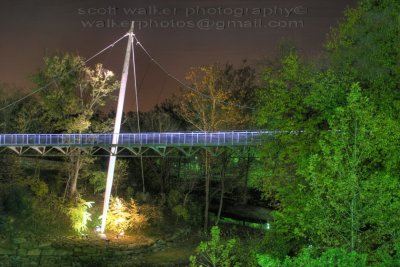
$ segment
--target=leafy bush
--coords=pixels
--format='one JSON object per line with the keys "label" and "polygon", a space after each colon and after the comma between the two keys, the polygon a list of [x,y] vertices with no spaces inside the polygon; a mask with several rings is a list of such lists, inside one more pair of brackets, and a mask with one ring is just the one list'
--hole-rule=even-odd
{"label": "leafy bush", "polygon": [[192,201],[188,197],[185,201],[185,196],[177,190],[171,190],[168,195],[167,202],[169,207],[178,220],[181,219],[186,223],[193,225],[197,225],[202,222],[200,206],[196,203]]}
{"label": "leafy bush", "polygon": [[172,208],[173,213],[179,218],[182,218],[185,222],[189,221],[189,212],[187,208],[180,204],[178,204]]}
{"label": "leafy bush", "polygon": [[35,195],[40,198],[48,194],[49,190],[47,183],[38,179],[39,178],[30,178],[32,179],[28,179],[28,181],[30,188]]}
{"label": "leafy bush", "polygon": [[72,205],[67,208],[67,214],[71,220],[72,226],[75,231],[79,233],[83,233],[87,231],[87,224],[91,219],[91,214],[87,211],[93,206],[91,205],[95,202],[87,202],[83,199],[79,198],[75,204],[70,204]]}
{"label": "leafy bush", "polygon": [[138,205],[139,213],[145,217],[146,219],[147,220],[141,224],[143,224],[142,227],[143,227],[150,224],[154,224],[158,225],[162,223],[163,219],[163,214],[159,207],[154,205],[145,203],[145,204]]}
{"label": "leafy bush", "polygon": [[168,194],[167,202],[169,207],[172,208],[178,205],[182,202],[183,198],[184,197],[182,193],[177,190],[171,190]]}
{"label": "leafy bush", "polygon": [[[371,255],[369,255],[369,259],[368,259],[371,263],[372,266],[381,267],[386,267],[390,266],[391,267],[395,267],[400,266],[400,242],[398,242],[394,244],[394,249],[389,251],[391,252],[389,253],[387,247],[379,248],[375,254]],[[392,245],[391,243],[390,246]]]}
{"label": "leafy bush", "polygon": [[92,171],[89,179],[89,183],[92,185],[93,185],[94,194],[104,191],[106,186],[106,173],[103,171]]}
{"label": "leafy bush", "polygon": [[366,266],[367,255],[363,254],[359,254],[355,252],[348,252],[342,249],[338,249],[329,249],[322,253],[320,257],[312,257],[312,249],[304,249],[299,255],[295,257],[291,257],[287,256],[283,261],[273,258],[268,255],[258,255],[258,263],[263,267],[301,267],[305,266],[310,267],[362,267]]}
{"label": "leafy bush", "polygon": [[197,256],[190,256],[191,267],[204,266],[210,266],[233,267],[238,267],[242,265],[239,262],[235,252],[238,241],[237,239],[221,240],[221,235],[220,230],[217,226],[213,226],[211,230],[211,240],[206,242],[201,242],[197,249]]}
{"label": "leafy bush", "polygon": [[66,209],[60,198],[50,192],[47,184],[43,181],[35,177],[27,177],[14,180],[8,183],[2,183],[0,186],[0,236],[11,236],[17,232],[23,233],[37,237],[47,236],[53,234],[64,233],[70,229]]}
{"label": "leafy bush", "polygon": [[24,214],[29,214],[31,211],[31,204],[32,194],[29,189],[24,186],[16,185],[11,186],[7,187],[2,190],[1,194],[3,210],[6,214],[18,216]]}
{"label": "leafy bush", "polygon": [[147,222],[148,218],[139,212],[139,208],[133,199],[128,202],[121,198],[116,197],[112,197],[110,201],[110,205],[108,214],[107,219],[107,229],[115,232],[120,233],[129,229],[131,230],[135,230],[139,228],[144,226]]}

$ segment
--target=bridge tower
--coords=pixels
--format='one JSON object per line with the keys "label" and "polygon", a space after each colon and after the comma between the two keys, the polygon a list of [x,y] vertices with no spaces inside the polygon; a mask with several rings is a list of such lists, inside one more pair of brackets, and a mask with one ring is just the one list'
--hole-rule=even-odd
{"label": "bridge tower", "polygon": [[[114,129],[113,133],[112,144],[107,174],[106,186],[105,193],[102,218],[101,233],[104,233],[106,228],[106,221],[108,212],[111,193],[114,176],[115,167],[117,151],[118,147],[116,144],[118,144],[122,118],[123,112],[125,95],[128,76],[131,53],[132,51],[133,59],[134,61],[134,47],[133,45],[135,36],[133,32],[134,30],[134,21],[132,21],[131,28],[127,34],[128,40],[124,62],[122,74],[116,114]],[[136,75],[134,75],[135,83],[136,86]]]}

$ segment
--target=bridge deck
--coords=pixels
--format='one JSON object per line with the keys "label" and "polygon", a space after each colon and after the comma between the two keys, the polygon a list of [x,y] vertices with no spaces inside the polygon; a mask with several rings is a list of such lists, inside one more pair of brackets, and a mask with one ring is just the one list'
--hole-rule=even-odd
{"label": "bridge deck", "polygon": [[[181,147],[228,146],[249,146],[261,144],[261,135],[272,135],[274,132],[262,131],[229,131],[227,132],[176,132],[154,133],[122,133],[118,135],[118,147],[151,147],[155,146],[176,147]],[[0,147],[92,147],[108,147],[113,146],[112,141],[113,133],[106,133],[104,134],[0,134]]]}

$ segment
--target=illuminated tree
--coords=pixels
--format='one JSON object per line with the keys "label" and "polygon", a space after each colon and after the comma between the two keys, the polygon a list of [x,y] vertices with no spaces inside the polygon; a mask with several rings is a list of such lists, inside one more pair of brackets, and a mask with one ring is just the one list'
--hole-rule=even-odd
{"label": "illuminated tree", "polygon": [[[191,69],[187,74],[186,77],[192,89],[184,88],[178,102],[178,108],[177,113],[195,129],[201,131],[212,131],[232,129],[239,129],[248,123],[248,118],[244,116],[243,108],[238,100],[234,96],[234,92],[229,86],[224,75],[224,69],[217,65],[213,65]],[[205,198],[204,221],[204,231],[207,231],[208,225],[208,216],[210,200],[210,182],[212,174],[211,167],[211,154],[206,150],[203,155],[205,170]],[[220,191],[223,193],[223,189]]]}
{"label": "illuminated tree", "polygon": [[[95,113],[100,107],[104,106],[106,102],[114,91],[118,88],[119,84],[116,80],[113,73],[103,68],[101,64],[97,64],[94,69],[87,67],[84,61],[81,57],[67,54],[61,56],[45,57],[44,62],[45,66],[35,75],[34,79],[38,87],[45,87],[41,92],[41,100],[52,132],[57,132],[78,133],[93,131],[92,124]],[[79,173],[83,166],[93,161],[90,158],[81,156],[81,150],[77,148],[71,151],[69,174],[69,195],[74,197],[77,193],[77,184]],[[105,124],[102,128],[108,128]]]}
{"label": "illuminated tree", "polygon": [[148,218],[144,215],[139,212],[139,208],[135,201],[132,199],[128,202],[121,198],[116,197],[112,197],[110,201],[109,213],[107,217],[107,229],[108,229],[117,233],[123,233],[129,229],[134,230],[143,227],[147,222]]}

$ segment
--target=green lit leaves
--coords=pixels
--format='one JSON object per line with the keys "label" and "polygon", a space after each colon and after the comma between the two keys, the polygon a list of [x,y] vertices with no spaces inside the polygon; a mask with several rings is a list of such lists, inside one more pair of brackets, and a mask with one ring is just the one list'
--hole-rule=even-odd
{"label": "green lit leaves", "polygon": [[87,225],[88,221],[91,221],[91,213],[89,213],[89,209],[91,208],[94,203],[95,202],[85,201],[84,199],[80,198],[76,201],[75,205],[71,203],[69,207],[67,209],[67,214],[71,220],[72,226],[73,229],[80,234],[81,234],[87,231]]}

